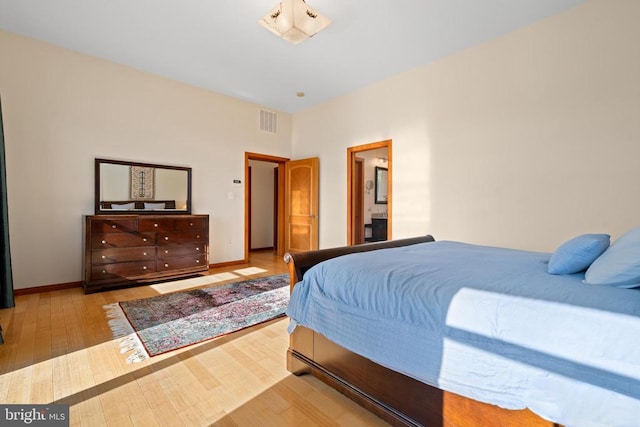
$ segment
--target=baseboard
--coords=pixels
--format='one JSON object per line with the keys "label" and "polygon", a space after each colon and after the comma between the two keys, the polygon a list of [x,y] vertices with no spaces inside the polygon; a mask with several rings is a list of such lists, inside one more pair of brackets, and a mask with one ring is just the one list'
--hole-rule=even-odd
{"label": "baseboard", "polygon": [[[15,296],[32,294],[46,292],[54,291],[73,288],[82,287],[82,281],[78,281],[76,282],[72,282],[49,285],[33,287],[18,289],[14,289],[14,294]],[[247,263],[245,260],[236,260],[234,261],[230,261],[219,263],[209,265],[209,268],[214,268],[225,267]]]}
{"label": "baseboard", "polygon": [[41,286],[26,288],[18,289],[14,289],[14,294],[15,296],[32,294],[46,292],[68,289],[79,287],[82,287],[82,282],[78,281],[79,282],[72,282]]}
{"label": "baseboard", "polygon": [[225,267],[242,264],[244,264],[248,261],[242,259],[242,260],[229,261],[220,263],[213,264],[209,264],[209,269],[216,268]]}

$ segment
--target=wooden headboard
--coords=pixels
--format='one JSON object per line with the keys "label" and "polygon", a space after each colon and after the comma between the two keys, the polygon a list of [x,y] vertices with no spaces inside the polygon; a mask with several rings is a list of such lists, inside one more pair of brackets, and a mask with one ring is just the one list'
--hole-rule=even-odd
{"label": "wooden headboard", "polygon": [[306,252],[288,253],[284,254],[284,260],[288,265],[290,277],[290,283],[291,289],[298,281],[302,280],[304,273],[313,266],[323,261],[340,256],[352,253],[404,246],[421,243],[432,242],[435,240],[430,234],[424,236],[379,242],[324,249]]}

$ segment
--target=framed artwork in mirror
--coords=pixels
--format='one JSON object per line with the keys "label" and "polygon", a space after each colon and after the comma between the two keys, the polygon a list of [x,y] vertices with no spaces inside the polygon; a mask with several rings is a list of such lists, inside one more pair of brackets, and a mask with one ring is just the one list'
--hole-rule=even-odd
{"label": "framed artwork in mirror", "polygon": [[150,200],[154,199],[155,168],[151,167],[137,166],[130,166],[130,175],[131,197],[133,199]]}

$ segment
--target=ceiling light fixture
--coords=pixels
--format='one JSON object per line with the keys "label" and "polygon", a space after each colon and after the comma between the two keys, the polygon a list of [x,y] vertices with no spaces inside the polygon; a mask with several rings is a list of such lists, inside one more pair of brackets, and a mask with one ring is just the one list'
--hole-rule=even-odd
{"label": "ceiling light fixture", "polygon": [[330,24],[330,20],[308,6],[304,0],[283,0],[272,10],[259,21],[261,25],[273,33],[295,45],[313,36]]}

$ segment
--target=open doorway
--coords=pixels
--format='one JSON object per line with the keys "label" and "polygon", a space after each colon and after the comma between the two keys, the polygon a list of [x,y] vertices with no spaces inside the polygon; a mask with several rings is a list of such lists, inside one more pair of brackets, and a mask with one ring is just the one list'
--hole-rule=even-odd
{"label": "open doorway", "polygon": [[248,218],[249,251],[261,251],[271,249],[277,252],[277,235],[278,229],[277,225],[278,211],[278,163],[258,160],[249,160],[248,191],[249,189],[248,205],[249,220]]}
{"label": "open doorway", "polygon": [[347,191],[348,205],[347,244],[351,245],[376,241],[391,240],[392,200],[392,175],[391,140],[387,140],[369,144],[347,148]]}
{"label": "open doorway", "polygon": [[267,155],[247,152],[245,156],[245,260],[249,259],[249,250],[261,250],[272,248],[275,253],[280,256],[284,255],[284,172],[285,164],[290,159]]}
{"label": "open doorway", "polygon": [[245,152],[245,242],[244,261],[248,261],[251,244],[250,237],[255,231],[251,231],[252,218],[256,215],[261,215],[265,210],[258,211],[251,206],[252,194],[256,191],[252,182],[252,162],[263,162],[268,163],[268,168],[273,168],[273,179],[267,177],[266,181],[273,183],[272,191],[267,189],[263,191],[273,195],[273,232],[274,250],[277,255],[283,256],[285,252],[300,252],[318,249],[319,220],[318,215],[319,189],[319,158],[313,158],[290,160],[286,158]]}

